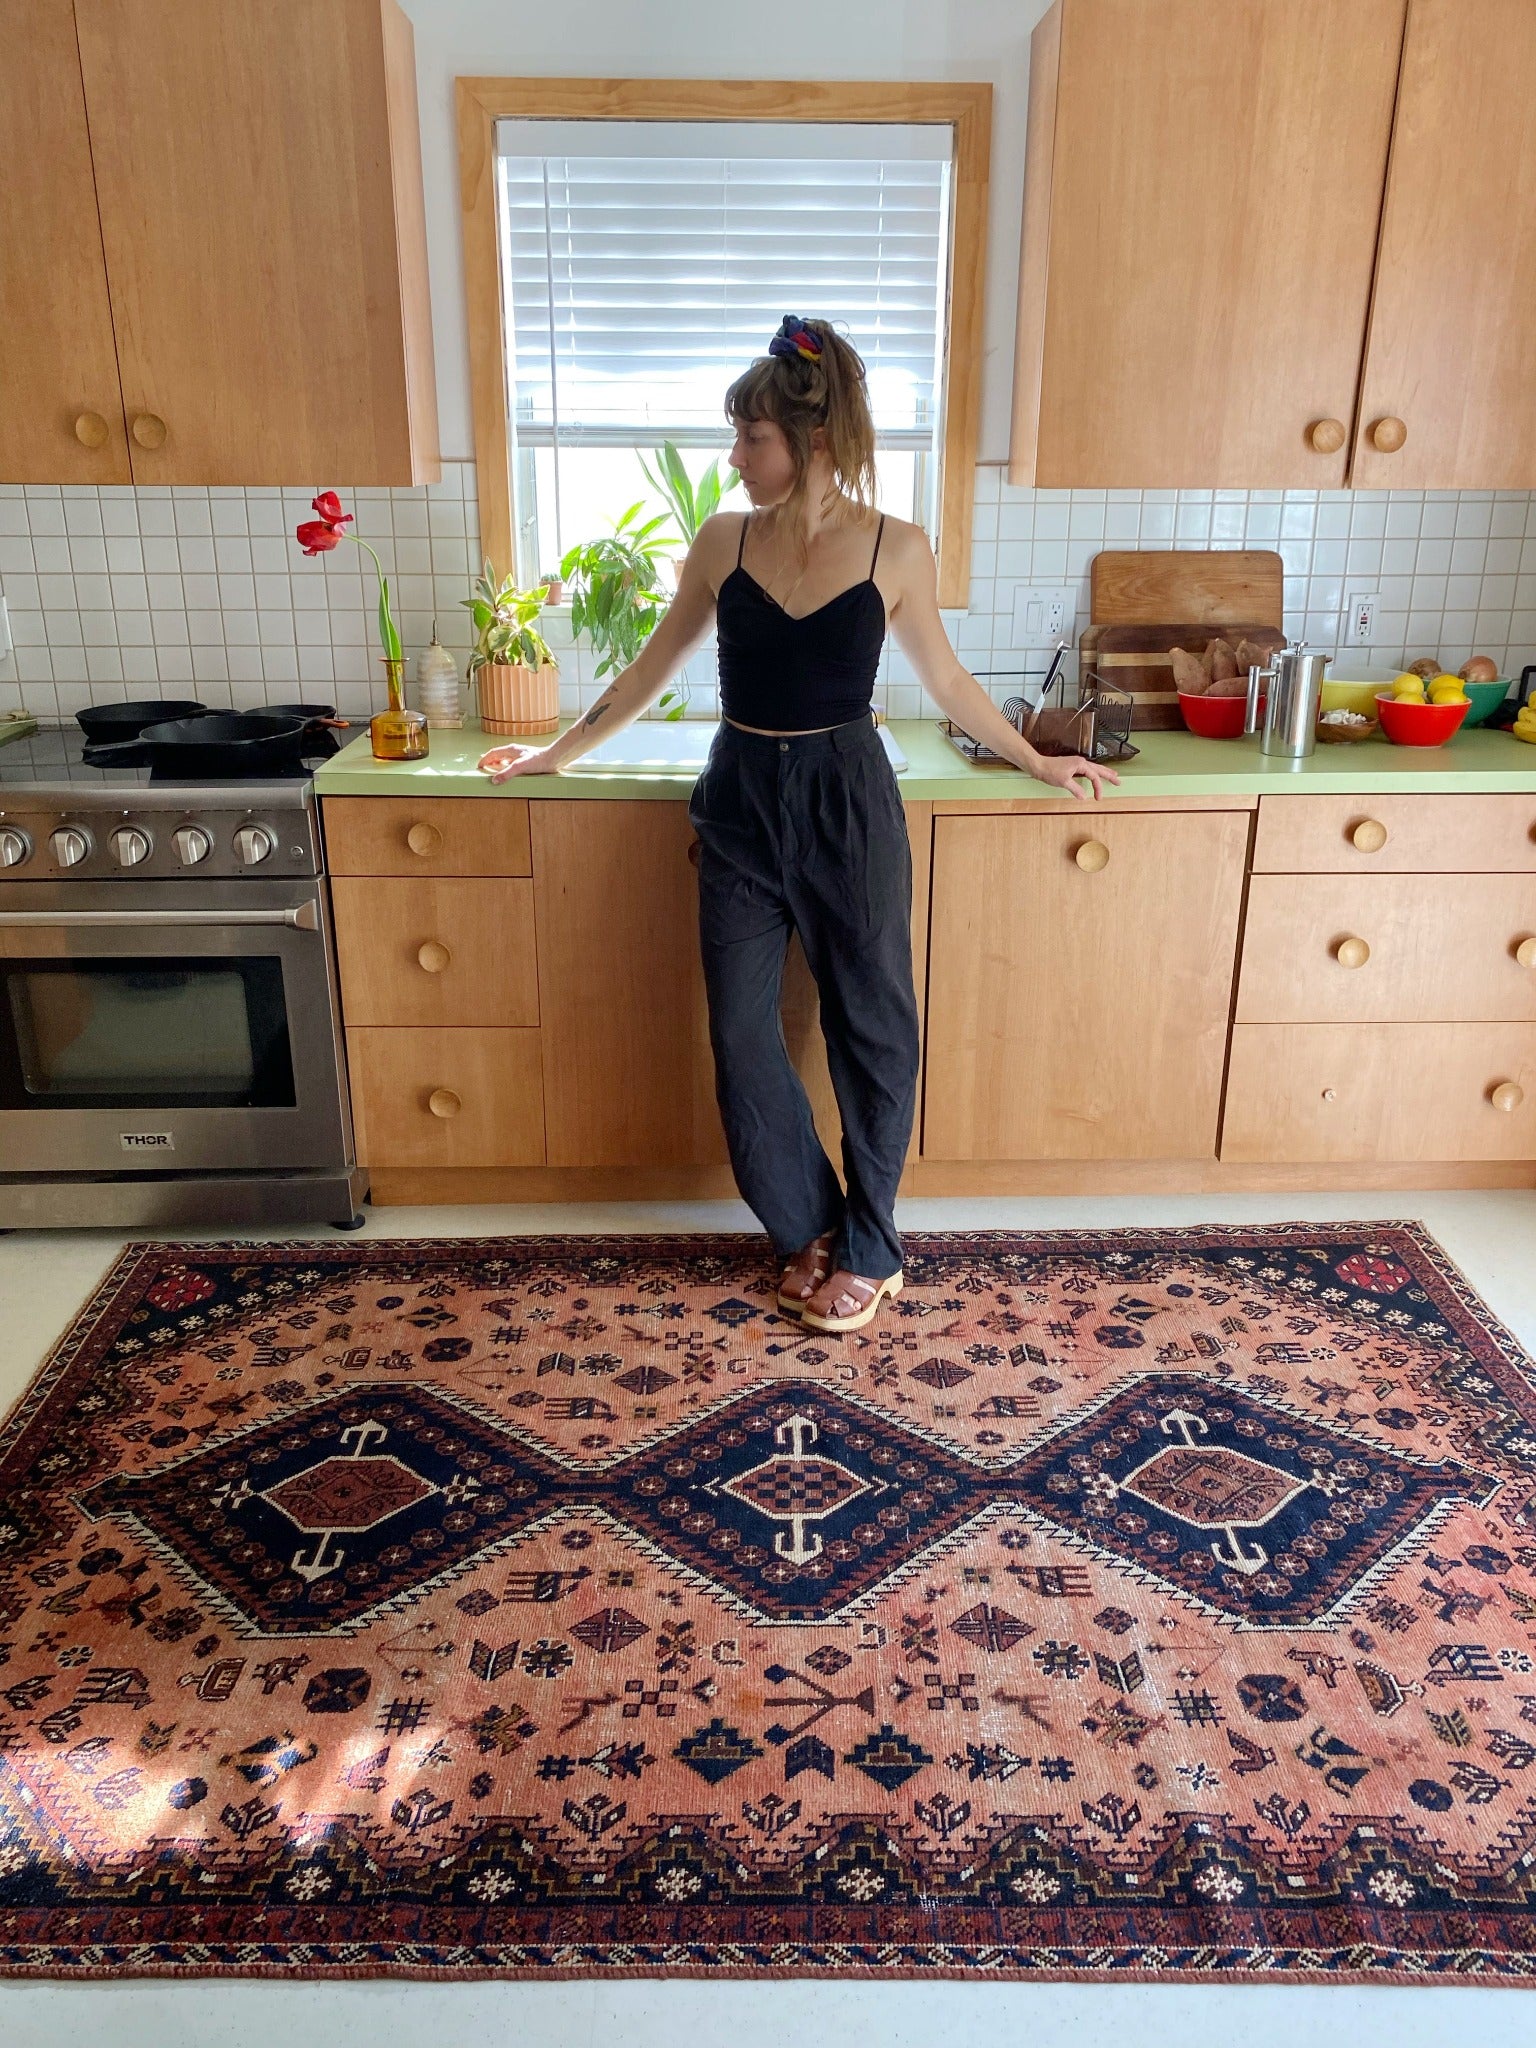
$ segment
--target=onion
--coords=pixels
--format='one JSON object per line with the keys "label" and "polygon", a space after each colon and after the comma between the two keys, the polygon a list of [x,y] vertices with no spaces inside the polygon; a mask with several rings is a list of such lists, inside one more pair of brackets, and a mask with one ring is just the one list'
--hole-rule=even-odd
{"label": "onion", "polygon": [[1412,673],[1420,676],[1427,682],[1443,671],[1437,657],[1421,657],[1410,664],[1406,673]]}
{"label": "onion", "polygon": [[1498,679],[1498,666],[1491,658],[1478,655],[1471,658],[1460,668],[1459,675],[1463,681],[1490,682]]}

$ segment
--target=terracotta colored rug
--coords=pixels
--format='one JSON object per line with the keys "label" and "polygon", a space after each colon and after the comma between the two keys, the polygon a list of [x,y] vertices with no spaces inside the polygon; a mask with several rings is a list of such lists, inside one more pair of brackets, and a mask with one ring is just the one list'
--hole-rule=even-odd
{"label": "terracotta colored rug", "polygon": [[1413,1226],[1299,1225],[1272,1229],[908,1235],[907,1291],[868,1330],[826,1338],[778,1314],[763,1239],[744,1235],[134,1247],[124,1254],[0,1434],[0,1969],[33,1974],[515,1975],[732,1973],[1530,1981],[1536,1966],[1536,1398],[1531,1361]]}

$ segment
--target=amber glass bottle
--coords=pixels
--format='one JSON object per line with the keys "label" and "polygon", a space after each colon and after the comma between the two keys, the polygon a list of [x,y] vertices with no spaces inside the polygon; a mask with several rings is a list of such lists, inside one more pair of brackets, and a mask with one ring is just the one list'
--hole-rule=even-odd
{"label": "amber glass bottle", "polygon": [[392,761],[411,760],[426,757],[429,752],[429,731],[424,713],[406,707],[403,681],[404,657],[384,657],[388,697],[387,708],[373,716],[370,722],[371,748],[375,758]]}

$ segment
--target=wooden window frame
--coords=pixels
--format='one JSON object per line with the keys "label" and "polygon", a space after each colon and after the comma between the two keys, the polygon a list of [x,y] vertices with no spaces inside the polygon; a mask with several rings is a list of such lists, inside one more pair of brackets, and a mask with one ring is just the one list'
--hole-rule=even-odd
{"label": "wooden window frame", "polygon": [[989,83],[766,81],[458,77],[455,82],[471,396],[482,552],[504,569],[513,562],[513,511],[504,348],[504,315],[495,203],[495,124],[501,118],[947,124],[952,130],[952,207],[947,345],[943,370],[937,552],[939,606],[962,610],[968,604],[975,463],[978,451],[992,88]]}

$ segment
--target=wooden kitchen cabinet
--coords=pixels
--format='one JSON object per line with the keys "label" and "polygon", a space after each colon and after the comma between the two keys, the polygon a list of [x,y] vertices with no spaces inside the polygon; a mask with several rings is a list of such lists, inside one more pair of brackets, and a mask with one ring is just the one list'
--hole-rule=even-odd
{"label": "wooden kitchen cabinet", "polygon": [[352,1113],[359,1162],[373,1169],[455,1169],[542,1165],[544,1150],[540,1033],[531,1029],[415,1029],[397,1028],[348,1028],[346,1039]]}
{"label": "wooden kitchen cabinet", "polygon": [[[0,158],[5,184],[0,263],[5,302],[5,478],[129,481],[165,485],[406,485],[439,476],[412,31],[395,0],[268,0],[258,8],[193,0],[73,0],[3,0],[0,6]],[[74,439],[76,417],[97,414],[109,431],[95,450]]]}
{"label": "wooden kitchen cabinet", "polygon": [[1247,813],[1118,814],[1106,809],[1090,816],[940,816],[935,820],[922,1153],[925,1160],[1205,1159],[1215,1152],[1249,824]]}
{"label": "wooden kitchen cabinet", "polygon": [[1536,1024],[1536,875],[1385,874],[1254,875],[1249,891],[1236,1015],[1237,1022],[1328,1021],[1521,1020]]}
{"label": "wooden kitchen cabinet", "polygon": [[[1407,0],[1055,0],[1032,37],[1010,479],[1017,486],[1335,487],[1345,483]],[[1422,176],[1437,177],[1449,152],[1477,157],[1480,178],[1515,177],[1503,130],[1448,121],[1422,159]],[[1503,326],[1510,350],[1523,347],[1528,318]],[[1518,126],[1531,135],[1529,71]],[[1414,325],[1423,309],[1412,308],[1395,325]],[[1458,377],[1454,403],[1472,388]]]}
{"label": "wooden kitchen cabinet", "polygon": [[1350,481],[1370,488],[1529,489],[1536,485],[1536,353],[1531,330],[1536,294],[1536,9],[1531,0],[1410,0]]}
{"label": "wooden kitchen cabinet", "polygon": [[349,1026],[537,1026],[540,1021],[532,882],[519,879],[337,878],[331,882],[344,1019]]}
{"label": "wooden kitchen cabinet", "polygon": [[0,0],[0,303],[0,480],[18,483],[127,484],[131,477],[76,38],[72,0]]}
{"label": "wooden kitchen cabinet", "polygon": [[1240,1023],[1234,1027],[1221,1150],[1223,1162],[1263,1164],[1300,1163],[1524,1161],[1536,1157],[1536,1037],[1527,1023],[1398,1023],[1372,1025]]}

